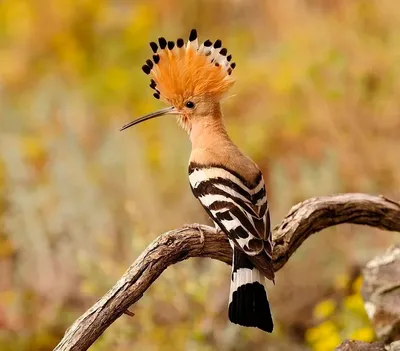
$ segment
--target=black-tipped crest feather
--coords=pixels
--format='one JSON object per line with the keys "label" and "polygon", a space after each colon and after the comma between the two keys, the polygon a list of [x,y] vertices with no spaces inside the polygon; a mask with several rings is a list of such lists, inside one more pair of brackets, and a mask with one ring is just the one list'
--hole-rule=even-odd
{"label": "black-tipped crest feather", "polygon": [[[180,79],[189,85],[187,91],[204,91],[204,93],[211,91],[224,93],[234,82],[234,78],[228,78],[232,71],[233,67],[229,65],[230,56],[226,57],[227,53],[227,48],[222,48],[222,43],[219,39],[214,42],[208,39],[199,45],[198,41],[198,37],[196,29],[191,29],[185,51],[179,50],[185,46],[184,40],[180,38],[175,41],[169,41],[164,37],[158,37],[158,43],[151,41],[150,46],[153,53],[152,60],[146,60],[146,64],[142,68],[145,74],[150,75],[153,79],[149,86],[154,89],[157,84],[156,92],[153,96],[158,99],[162,98],[165,102],[171,102],[175,87],[182,92],[181,83],[175,80]],[[190,69],[183,76],[173,71],[180,70],[185,71],[185,65],[189,65]],[[166,55],[164,50],[168,50],[175,53]],[[200,59],[201,56],[208,58],[205,61]],[[209,75],[214,76],[213,80],[208,78]],[[214,67],[215,71],[210,70],[210,66]],[[202,71],[205,76],[200,78]],[[175,59],[176,63],[172,63]]]}
{"label": "black-tipped crest feather", "polygon": [[174,48],[175,44],[173,41],[168,41],[168,49],[171,50]]}
{"label": "black-tipped crest feather", "polygon": [[193,41],[197,39],[197,33],[196,29],[192,29],[189,36],[189,41]]}
{"label": "black-tipped crest feather", "polygon": [[155,64],[158,64],[160,60],[160,56],[157,54],[155,55],[153,55],[153,59]]}
{"label": "black-tipped crest feather", "polygon": [[158,49],[158,45],[154,42],[150,42],[150,46],[153,52],[156,53]]}
{"label": "black-tipped crest feather", "polygon": [[221,48],[222,46],[222,41],[218,39],[218,40],[215,41],[214,45],[213,45],[215,49]]}
{"label": "black-tipped crest feather", "polygon": [[178,48],[182,48],[184,45],[184,40],[181,38],[180,37],[177,41],[177,46]]}
{"label": "black-tipped crest feather", "polygon": [[151,70],[153,67],[153,62],[152,61],[148,59],[149,60],[146,60],[147,67],[148,65]]}
{"label": "black-tipped crest feather", "polygon": [[149,73],[150,75],[151,68],[149,66],[145,65],[143,65],[142,68],[143,72],[148,75]]}
{"label": "black-tipped crest feather", "polygon": [[158,40],[160,48],[162,49],[166,49],[165,48],[167,44],[167,42],[165,38],[164,37],[160,37]]}

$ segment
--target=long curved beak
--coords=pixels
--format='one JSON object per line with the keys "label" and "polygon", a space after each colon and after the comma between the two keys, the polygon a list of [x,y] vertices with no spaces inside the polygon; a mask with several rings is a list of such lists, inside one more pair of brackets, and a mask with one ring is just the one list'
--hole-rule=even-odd
{"label": "long curved beak", "polygon": [[179,114],[178,110],[173,106],[171,106],[148,114],[141,117],[135,120],[124,125],[120,130],[121,131],[122,131],[130,127],[150,119],[165,115],[175,115]]}

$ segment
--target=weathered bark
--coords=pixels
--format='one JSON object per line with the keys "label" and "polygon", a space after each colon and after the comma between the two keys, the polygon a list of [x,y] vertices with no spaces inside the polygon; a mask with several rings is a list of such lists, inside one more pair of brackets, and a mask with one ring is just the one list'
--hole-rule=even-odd
{"label": "weathered bark", "polygon": [[400,246],[396,245],[389,249],[381,255],[377,256],[368,263],[363,270],[363,283],[361,292],[363,297],[366,310],[377,336],[382,341],[374,343],[369,343],[352,340],[346,340],[335,350],[340,351],[400,351],[400,250]]}
{"label": "weathered bark", "polygon": [[[94,341],[120,316],[132,305],[139,300],[149,287],[168,266],[191,257],[209,257],[230,264],[232,255],[230,246],[224,234],[210,227],[202,225],[190,225],[163,234],[153,241],[121,278],[100,300],[80,317],[66,332],[64,337],[56,347],[56,351],[87,350]],[[392,231],[400,231],[400,205],[388,199],[364,194],[341,194],[341,195],[312,198],[294,206],[278,227],[274,228],[273,235],[274,248],[273,259],[275,272],[283,267],[295,250],[312,234],[331,226],[343,223],[350,223],[366,225]]]}
{"label": "weathered bark", "polygon": [[395,340],[400,340],[400,244],[389,249],[383,254],[376,257],[367,264],[363,271],[364,280],[361,292],[365,303],[365,307],[378,338],[388,343]]}
{"label": "weathered bark", "polygon": [[384,342],[379,342],[369,343],[360,341],[352,340],[346,340],[334,350],[339,351],[400,351],[400,341],[396,341],[391,343],[392,344],[387,345],[386,346]]}
{"label": "weathered bark", "polygon": [[385,345],[383,342],[369,343],[360,341],[352,340],[346,340],[339,346],[334,350],[339,351],[387,351],[387,349],[385,349]]}

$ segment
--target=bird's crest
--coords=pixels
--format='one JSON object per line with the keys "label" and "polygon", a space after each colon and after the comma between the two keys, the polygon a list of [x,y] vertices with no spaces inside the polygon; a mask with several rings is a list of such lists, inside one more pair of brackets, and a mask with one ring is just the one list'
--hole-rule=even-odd
{"label": "bird's crest", "polygon": [[154,54],[151,60],[147,60],[145,65],[142,67],[143,71],[151,77],[151,82],[150,87],[155,90],[154,97],[173,105],[178,106],[193,97],[209,94],[214,95],[218,98],[222,97],[234,83],[235,81],[231,74],[236,65],[231,62],[232,56],[227,54],[227,49],[222,47],[221,40],[216,40],[214,43],[208,40],[199,45],[197,36],[197,32],[194,28],[190,33],[189,39],[185,45],[184,40],[180,38],[176,42],[172,41],[168,41],[162,37],[158,38],[158,43],[152,42],[149,44]]}

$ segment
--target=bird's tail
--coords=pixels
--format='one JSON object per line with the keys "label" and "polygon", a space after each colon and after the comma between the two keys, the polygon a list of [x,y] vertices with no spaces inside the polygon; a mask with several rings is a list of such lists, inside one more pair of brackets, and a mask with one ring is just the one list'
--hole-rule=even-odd
{"label": "bird's tail", "polygon": [[244,253],[234,248],[230,294],[229,307],[229,320],[233,323],[249,327],[256,327],[267,332],[271,333],[273,329],[273,321],[266,291],[263,282],[264,278],[258,269],[257,270]]}

